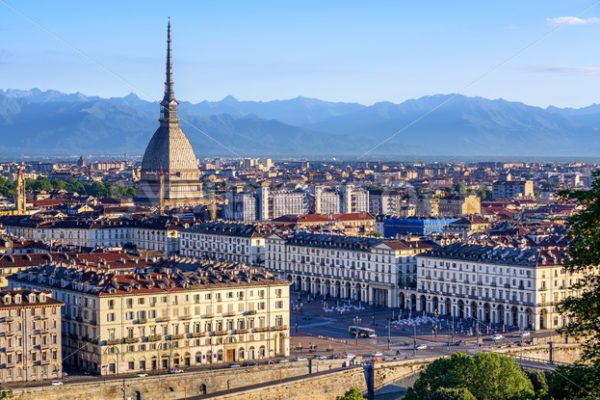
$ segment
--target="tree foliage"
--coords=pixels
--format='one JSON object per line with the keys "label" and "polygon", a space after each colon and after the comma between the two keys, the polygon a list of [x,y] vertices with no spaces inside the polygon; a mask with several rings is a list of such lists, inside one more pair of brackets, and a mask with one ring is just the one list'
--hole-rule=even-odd
{"label": "tree foliage", "polygon": [[486,353],[482,352],[473,357],[460,353],[455,353],[449,358],[439,359],[432,362],[417,380],[407,393],[406,400],[433,400],[436,392],[443,388],[452,389],[465,389],[479,400],[501,400],[517,398],[533,395],[533,385],[527,376],[511,358],[493,353]]}
{"label": "tree foliage", "polygon": [[363,398],[362,393],[359,388],[353,387],[351,389],[347,391],[344,395],[336,397],[336,400],[364,400],[364,396]]}
{"label": "tree foliage", "polygon": [[600,364],[590,365],[576,364],[567,366],[561,366],[548,375],[548,397],[539,397],[543,399],[560,400],[593,400],[600,399]]}
{"label": "tree foliage", "polygon": [[[65,180],[55,179],[49,180],[47,177],[39,176],[35,179],[28,179],[26,182],[26,190],[29,192],[44,191],[49,192],[55,190],[63,190],[69,193],[76,193],[82,195],[88,195],[96,197],[113,198],[133,198],[137,192],[133,187],[101,181],[81,182],[73,178],[69,178]],[[1,181],[0,183],[0,191],[1,189]]]}
{"label": "tree foliage", "polygon": [[576,273],[584,272],[585,276],[573,285],[572,289],[579,291],[578,295],[568,297],[561,302],[559,310],[570,319],[565,329],[568,334],[578,337],[584,338],[584,358],[592,360],[600,360],[600,275],[588,272],[600,265],[600,172],[596,171],[594,175],[595,179],[590,190],[569,190],[561,193],[564,198],[576,201],[583,208],[569,219],[569,235],[570,241],[565,268],[567,272]]}
{"label": "tree foliage", "polygon": [[431,400],[477,400],[473,394],[469,390],[465,388],[439,388],[431,395]]}
{"label": "tree foliage", "polygon": [[15,196],[15,184],[7,179],[6,177],[0,176],[0,195],[5,197],[12,198]]}

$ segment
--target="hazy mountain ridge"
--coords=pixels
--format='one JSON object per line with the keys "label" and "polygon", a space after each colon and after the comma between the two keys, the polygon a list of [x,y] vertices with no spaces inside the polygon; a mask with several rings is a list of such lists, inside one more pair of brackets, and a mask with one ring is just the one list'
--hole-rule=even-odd
{"label": "hazy mountain ridge", "polygon": [[[398,104],[383,102],[368,106],[352,103],[337,103],[299,97],[294,99],[269,101],[241,101],[229,96],[220,101],[195,103],[181,102],[180,113],[183,127],[199,155],[217,154],[222,155],[361,155],[393,135],[392,139],[374,150],[370,155],[440,155],[597,156],[600,152],[600,104],[577,109],[550,107],[546,109],[500,99],[495,100],[451,94],[427,96]],[[17,154],[61,154],[142,153],[158,125],[159,103],[145,101],[134,95],[107,99],[91,96],[33,89],[0,91],[0,155],[7,156]]]}

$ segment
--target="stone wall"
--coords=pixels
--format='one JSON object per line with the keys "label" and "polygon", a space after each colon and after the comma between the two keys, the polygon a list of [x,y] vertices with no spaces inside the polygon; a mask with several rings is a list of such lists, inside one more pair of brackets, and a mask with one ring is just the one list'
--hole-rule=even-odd
{"label": "stone wall", "polygon": [[[172,375],[150,376],[142,378],[110,379],[105,380],[101,377],[93,378],[85,382],[77,383],[70,383],[59,386],[49,386],[25,388],[12,387],[15,398],[19,400],[91,400],[96,399],[109,400],[113,399],[120,400],[124,399],[123,390],[125,390],[125,397],[134,400],[163,400],[180,399],[205,393],[209,394],[215,392],[233,389],[258,383],[275,382],[286,378],[304,375],[308,373],[308,362],[297,362],[286,365],[276,365],[207,371],[189,372]],[[344,360],[326,360],[314,362],[313,367],[313,372],[324,371],[341,367]]]}

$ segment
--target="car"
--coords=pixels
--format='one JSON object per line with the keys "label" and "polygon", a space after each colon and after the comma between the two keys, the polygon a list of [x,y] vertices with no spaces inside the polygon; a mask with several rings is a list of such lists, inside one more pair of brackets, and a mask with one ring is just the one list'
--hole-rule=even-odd
{"label": "car", "polygon": [[418,350],[425,350],[429,347],[425,344],[419,344],[415,346],[415,349]]}
{"label": "car", "polygon": [[62,375],[63,377],[67,377],[70,375],[66,372],[63,372]]}
{"label": "car", "polygon": [[496,341],[500,340],[504,338],[504,336],[500,334],[496,334],[492,336],[492,340],[495,341]]}
{"label": "car", "polygon": [[307,358],[303,356],[298,356],[293,360],[298,361],[307,361]]}
{"label": "car", "polygon": [[137,376],[140,377],[146,377],[149,375],[146,373],[138,373]]}
{"label": "car", "polygon": [[349,359],[353,359],[356,358],[356,355],[351,353],[347,353],[345,357],[345,358]]}
{"label": "car", "polygon": [[172,374],[176,374],[183,373],[184,371],[183,369],[175,368],[171,369],[170,372]]}
{"label": "car", "polygon": [[51,383],[52,386],[58,386],[63,385],[63,382],[58,380],[52,380]]}
{"label": "car", "polygon": [[315,355],[315,358],[318,360],[327,360],[327,356],[323,355],[317,355],[319,354]]}
{"label": "car", "polygon": [[238,364],[232,364],[228,367],[231,368],[239,368],[242,367]]}
{"label": "car", "polygon": [[253,361],[249,361],[245,363],[245,366],[256,366],[257,364],[257,363]]}
{"label": "car", "polygon": [[525,331],[521,333],[520,336],[523,337],[530,337],[531,335],[532,334],[528,331]]}
{"label": "car", "polygon": [[281,364],[285,364],[289,363],[289,360],[284,358],[277,361],[279,362],[277,363]]}
{"label": "car", "polygon": [[457,340],[459,341],[454,342],[454,346],[460,346],[465,344],[466,343],[462,340]]}

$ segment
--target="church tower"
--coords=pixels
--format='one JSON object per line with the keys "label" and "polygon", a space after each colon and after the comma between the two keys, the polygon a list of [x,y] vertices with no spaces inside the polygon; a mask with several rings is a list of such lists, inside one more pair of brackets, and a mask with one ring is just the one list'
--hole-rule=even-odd
{"label": "church tower", "polygon": [[16,184],[16,200],[15,198],[16,211],[18,215],[22,215],[26,214],[26,193],[24,173],[24,167],[20,166],[18,169]]}
{"label": "church tower", "polygon": [[169,20],[167,31],[167,44],[166,75],[164,95],[160,104],[161,110],[158,128],[152,137],[144,153],[141,170],[141,178],[136,199],[137,203],[141,204],[170,207],[194,206],[202,203],[202,189],[197,159],[193,149],[187,137],[180,127],[177,112],[178,102],[175,97],[174,89],[171,41],[171,25]]}

